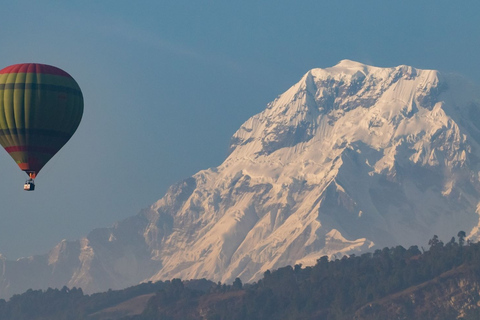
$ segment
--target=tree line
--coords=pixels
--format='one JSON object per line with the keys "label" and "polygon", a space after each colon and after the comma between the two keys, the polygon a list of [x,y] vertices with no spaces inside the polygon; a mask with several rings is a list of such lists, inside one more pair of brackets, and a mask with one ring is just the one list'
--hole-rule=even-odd
{"label": "tree line", "polygon": [[[461,231],[445,243],[435,236],[429,241],[427,250],[414,245],[406,249],[401,246],[386,248],[357,256],[353,255],[330,261],[327,257],[321,257],[314,266],[295,265],[265,272],[262,279],[250,284],[244,284],[238,278],[231,284],[214,283],[205,279],[186,282],[179,279],[145,283],[122,290],[109,290],[108,292],[85,295],[80,288],[63,289],[32,290],[12,297],[7,301],[0,299],[0,319],[60,320],[98,319],[91,315],[100,310],[113,306],[137,296],[149,293],[153,294],[141,314],[120,317],[115,319],[132,320],[175,319],[244,320],[257,320],[274,319],[278,320],[303,319],[352,319],[356,311],[368,304],[393,294],[436,278],[445,273],[461,266],[468,269],[474,277],[480,275],[480,244],[465,241],[465,232]],[[476,319],[479,315],[477,307],[471,307],[468,312],[456,317],[460,319]]]}

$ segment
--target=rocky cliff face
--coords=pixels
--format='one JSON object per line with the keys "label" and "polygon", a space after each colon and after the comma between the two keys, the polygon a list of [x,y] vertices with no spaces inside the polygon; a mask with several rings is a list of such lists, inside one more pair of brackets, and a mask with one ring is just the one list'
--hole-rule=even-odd
{"label": "rocky cliff face", "polygon": [[[238,276],[245,282],[257,280],[266,270],[294,264],[312,265],[323,255],[338,256],[395,245],[425,244],[433,234],[446,239],[464,229],[472,240],[479,239],[480,99],[477,89],[462,78],[409,67],[379,68],[345,60],[332,68],[311,70],[297,83],[267,106],[265,110],[246,121],[233,136],[229,156],[220,166],[202,171],[170,188],[165,196],[146,210],[109,228],[94,230],[84,239],[74,242],[62,242],[47,255],[14,261],[4,261],[0,286],[4,296],[30,288],[64,285],[81,287],[87,292],[125,287],[145,280],[207,278],[215,281],[230,282]],[[26,267],[33,270],[28,275],[23,271]]]}

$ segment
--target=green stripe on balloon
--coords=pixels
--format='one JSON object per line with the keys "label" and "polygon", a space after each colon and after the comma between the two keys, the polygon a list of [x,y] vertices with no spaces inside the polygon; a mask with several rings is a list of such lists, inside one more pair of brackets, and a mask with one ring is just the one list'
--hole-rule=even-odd
{"label": "green stripe on balloon", "polygon": [[49,84],[29,83],[23,83],[12,83],[0,84],[0,90],[41,90],[41,91],[45,90],[58,92],[62,92],[75,95],[82,96],[81,90],[67,87],[63,86]]}

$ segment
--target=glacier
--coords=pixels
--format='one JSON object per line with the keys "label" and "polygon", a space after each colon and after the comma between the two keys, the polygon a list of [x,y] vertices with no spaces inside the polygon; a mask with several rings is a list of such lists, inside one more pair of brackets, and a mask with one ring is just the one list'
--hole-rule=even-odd
{"label": "glacier", "polygon": [[177,278],[188,279],[201,278],[230,283],[238,276],[243,282],[257,281],[266,270],[291,265],[311,266],[322,256],[337,258],[391,246],[425,245],[434,234],[446,241],[463,229],[472,241],[480,239],[480,88],[461,76],[406,66],[381,68],[343,59],[334,67],[309,70],[299,81],[269,104],[265,110],[247,120],[232,137],[228,157],[217,167],[203,170],[169,188],[166,194],[149,208],[108,228],[95,229],[82,240],[61,242],[47,254],[10,261],[0,255],[0,297],[7,297],[31,288],[80,287],[87,293],[122,288],[142,282]]}

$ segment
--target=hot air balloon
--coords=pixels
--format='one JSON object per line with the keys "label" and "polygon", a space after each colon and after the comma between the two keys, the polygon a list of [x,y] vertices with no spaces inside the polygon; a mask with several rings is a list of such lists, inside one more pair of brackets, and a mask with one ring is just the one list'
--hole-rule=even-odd
{"label": "hot air balloon", "polygon": [[31,191],[35,189],[34,179],[47,162],[61,149],[74,133],[79,125],[83,114],[83,98],[82,93],[77,83],[68,73],[54,66],[32,63],[25,63],[10,66],[0,70],[0,143],[21,169],[26,172],[29,178],[24,185],[24,190]]}

